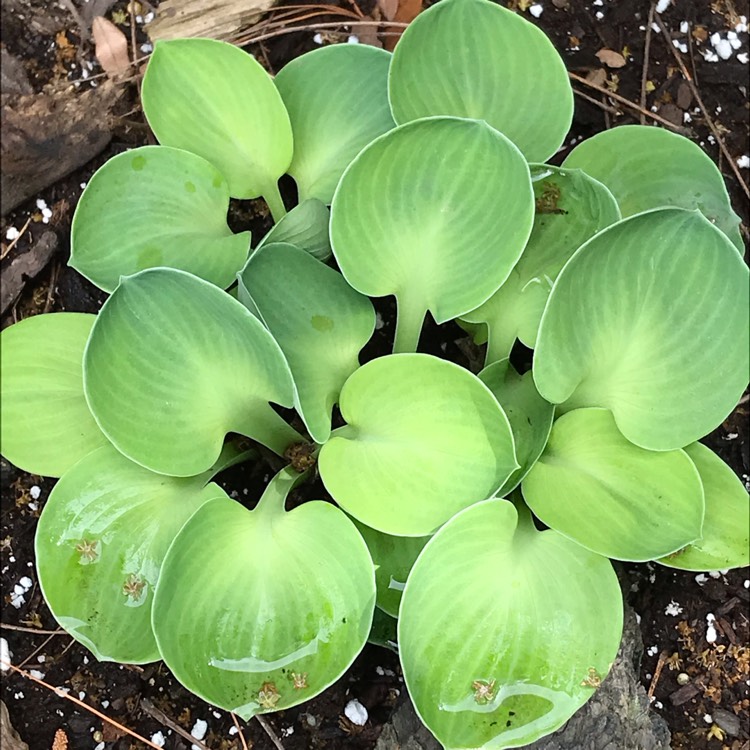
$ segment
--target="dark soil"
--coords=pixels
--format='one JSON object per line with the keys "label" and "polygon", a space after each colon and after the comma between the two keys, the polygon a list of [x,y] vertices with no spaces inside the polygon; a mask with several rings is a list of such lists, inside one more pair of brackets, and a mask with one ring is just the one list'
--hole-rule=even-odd
{"label": "dark soil", "polygon": [[[654,697],[653,708],[665,717],[673,733],[673,748],[696,750],[750,749],[750,640],[748,569],[702,577],[654,565],[621,567],[622,578],[630,585],[629,600],[639,615],[646,649],[642,678]],[[2,461],[2,515],[0,537],[3,635],[10,645],[14,664],[43,675],[44,682],[63,689],[148,739],[162,731],[170,750],[190,748],[190,743],[169,728],[158,711],[189,732],[197,718],[209,722],[204,744],[213,750],[240,749],[230,716],[207,705],[182,688],[161,663],[140,668],[98,662],[61,630],[52,636],[34,630],[58,630],[39,592],[33,565],[33,538],[37,518],[55,481],[26,475]],[[545,30],[565,59],[569,69],[635,102],[640,101],[649,0],[541,0],[543,14],[537,19],[528,14],[529,1],[511,0],[509,4]],[[371,750],[402,686],[396,655],[370,645],[337,684],[309,704],[267,717],[287,750]],[[735,29],[741,16],[749,17],[748,0],[678,0],[662,16],[672,39],[689,47],[684,57],[705,105],[735,161],[748,152],[747,66],[736,55],[749,50],[747,32],[737,34],[743,46],[728,59],[708,63],[700,52],[711,48],[710,35]],[[2,321],[2,326],[44,310],[97,311],[106,297],[66,266],[70,221],[83,184],[98,166],[114,154],[147,141],[149,134],[137,106],[136,86],[131,83],[133,110],[119,120],[111,146],[84,168],[39,194],[54,211],[49,225],[59,234],[61,252]],[[9,0],[2,5],[2,44],[23,62],[35,91],[54,81],[81,80],[81,60],[94,59],[73,18],[64,10],[43,0]],[[4,675],[2,694],[13,723],[32,750],[51,749],[56,732],[62,729],[72,750],[141,748],[144,744],[116,733],[106,722],[39,685],[17,675]],[[652,32],[646,79],[651,82],[645,108],[681,126],[720,165],[747,238],[749,205],[681,73],[663,33]],[[574,86],[595,102],[577,96],[575,118],[566,148],[555,159],[562,160],[574,142],[614,125],[641,121],[639,113],[580,83]],[[706,440],[748,484],[750,467],[747,400]],[[272,71],[314,46],[313,30],[281,36],[249,47]],[[472,350],[458,327],[427,325],[420,349],[471,365]],[[0,237],[32,217],[31,225],[2,263],[29,248],[45,227],[33,199],[0,221]],[[243,466],[226,473],[221,482],[240,499],[259,497],[266,469]],[[271,226],[267,211],[261,202],[244,202],[234,205],[230,222],[236,229],[250,227],[257,239]],[[388,299],[377,303],[384,324],[364,352],[367,359],[389,350],[394,311]],[[363,729],[343,718],[344,705],[354,697],[367,707],[370,719]],[[256,721],[242,728],[249,747],[268,750],[274,746]],[[595,54],[604,48],[623,53],[627,63],[619,69],[604,68]],[[34,582],[18,609],[10,603],[14,587],[26,575]],[[716,642],[710,645],[706,639],[708,613],[715,615]],[[343,40],[350,32],[342,26],[341,33],[326,32],[330,40]],[[373,11],[372,0],[359,3],[365,15]],[[117,1],[107,12],[125,11],[126,3]],[[324,491],[318,482],[308,492],[321,496]],[[342,7],[351,8],[355,0],[342,0]],[[138,44],[148,41],[139,29]]]}

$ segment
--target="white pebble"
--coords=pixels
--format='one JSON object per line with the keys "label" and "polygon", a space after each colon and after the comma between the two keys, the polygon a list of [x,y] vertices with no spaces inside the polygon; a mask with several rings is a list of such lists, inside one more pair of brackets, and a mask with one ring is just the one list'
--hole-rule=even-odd
{"label": "white pebble", "polygon": [[347,39],[347,43],[350,44],[359,44],[359,37],[355,35],[349,35]]}
{"label": "white pebble", "polygon": [[733,51],[732,45],[729,40],[721,38],[720,34],[717,32],[711,35],[710,40],[711,44],[720,58],[726,60],[732,57]]}
{"label": "white pebble", "polygon": [[711,714],[706,713],[703,717],[704,722],[708,724],[712,724],[713,722],[713,718]]}
{"label": "white pebble", "polygon": [[32,581],[29,577],[25,576],[19,580],[19,584],[27,591],[33,586],[33,582]]}
{"label": "white pebble", "polygon": [[699,585],[703,585],[708,579],[706,575],[702,573],[701,573],[695,576],[696,581]]}
{"label": "white pebble", "polygon": [[689,29],[689,23],[686,21],[682,21],[680,24],[680,32],[684,34],[688,33]]}
{"label": "white pebble", "polygon": [[110,703],[108,700],[104,700],[101,702],[101,706],[106,709],[107,708],[109,707]]}
{"label": "white pebble", "polygon": [[45,675],[45,673],[35,669],[30,669],[29,674],[37,679],[42,680],[44,679]]}
{"label": "white pebble", "polygon": [[166,740],[162,732],[159,731],[151,736],[151,742],[159,747],[165,747]]}
{"label": "white pebble", "polygon": [[316,33],[313,38],[314,43],[320,45],[324,44],[323,43],[323,38],[321,34],[320,33]]}
{"label": "white pebble", "polygon": [[660,14],[665,12],[671,3],[671,0],[658,0],[655,10]]}
{"label": "white pebble", "polygon": [[715,622],[715,617],[712,613],[708,613],[706,617],[707,622],[706,639],[708,643],[715,643],[717,638],[717,634],[716,630],[713,625],[714,620]]}
{"label": "white pebble", "polygon": [[354,724],[358,726],[364,726],[368,719],[368,714],[367,710],[356,698],[348,702],[344,710],[345,716]]}
{"label": "white pebble", "polygon": [[7,640],[4,638],[0,638],[0,671],[8,671],[10,667],[12,654],[11,654]]}
{"label": "white pebble", "polygon": [[20,235],[19,230],[13,226],[9,226],[6,232],[6,239],[10,241],[17,239]]}
{"label": "white pebble", "polygon": [[688,53],[688,48],[686,44],[675,39],[672,40],[674,47],[684,54]]}
{"label": "white pebble", "polygon": [[597,11],[595,14],[596,19],[601,21],[604,17],[604,13],[600,11]]}
{"label": "white pebble", "polygon": [[544,9],[541,4],[535,4],[529,7],[529,13],[536,18],[539,18],[542,14]]}
{"label": "white pebble", "polygon": [[676,616],[683,612],[683,608],[676,601],[672,600],[665,609],[665,615]]}
{"label": "white pebble", "polygon": [[750,168],[750,155],[743,155],[737,159],[737,164],[739,168],[744,169]]}
{"label": "white pebble", "polygon": [[228,734],[231,736],[237,735],[238,731],[237,727],[233,726],[228,730]]}
{"label": "white pebble", "polygon": [[649,656],[653,656],[657,654],[659,649],[657,645],[652,645],[654,646],[650,646],[647,650],[647,653]]}
{"label": "white pebble", "polygon": [[194,724],[193,728],[191,730],[191,736],[199,740],[203,740],[206,734],[208,726],[207,722],[201,719],[197,719]]}
{"label": "white pebble", "polygon": [[140,51],[144,54],[148,54],[152,52],[153,50],[153,45],[150,43],[145,43],[140,46]]}
{"label": "white pebble", "polygon": [[100,742],[95,746],[94,750],[105,750],[105,746],[106,747],[104,742]]}
{"label": "white pebble", "polygon": [[737,60],[743,64],[747,64],[748,62],[749,56],[747,52],[744,52],[737,54]]}
{"label": "white pebble", "polygon": [[750,579],[746,579],[743,584],[744,588],[749,589],[750,589]]}

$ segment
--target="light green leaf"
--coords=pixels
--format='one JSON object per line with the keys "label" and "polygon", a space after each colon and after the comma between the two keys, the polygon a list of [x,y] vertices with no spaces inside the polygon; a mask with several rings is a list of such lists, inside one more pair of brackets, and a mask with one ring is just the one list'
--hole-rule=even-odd
{"label": "light green leaf", "polygon": [[395,127],[388,100],[387,85],[391,53],[366,45],[336,44],[311,51],[289,62],[277,75],[274,80],[289,113],[294,137],[294,155],[288,171],[297,183],[300,199],[316,198],[325,203],[330,203],[342,173],[359,151],[378,136]]}
{"label": "light green leaf", "polygon": [[427,309],[440,324],[476,308],[501,286],[520,256],[532,228],[534,205],[528,166],[512,142],[483,122],[442,117],[417,121],[390,131],[365,148],[347,169],[340,182],[332,205],[331,238],[334,255],[346,280],[361,293],[377,297],[395,294],[399,302],[395,352],[414,351]]}
{"label": "light green leaf", "polygon": [[631,442],[654,451],[680,448],[710,432],[730,414],[748,382],[748,318],[750,314],[748,268],[727,238],[699,213],[676,209],[659,209],[626,219],[598,234],[577,251],[557,278],[542,319],[533,366],[535,382],[542,396],[565,411],[586,406],[610,408],[621,432]]}
{"label": "light green leaf", "polygon": [[744,248],[739,228],[740,218],[732,209],[730,200],[722,175],[713,161],[699,146],[683,136],[652,126],[629,125],[606,130],[580,143],[564,161],[563,167],[579,168],[606,185],[615,194],[624,218],[657,207],[672,206],[698,210],[727,235],[741,253]]}
{"label": "light green leaf", "polygon": [[376,607],[373,617],[373,621],[370,633],[368,637],[368,643],[385,648],[397,654],[398,653],[397,636],[397,619],[387,614],[381,609]]}
{"label": "light green leaf", "polygon": [[418,16],[407,28],[395,49],[389,77],[389,96],[394,117],[398,124],[433,115],[450,115],[482,120],[503,133],[519,147],[529,161],[543,162],[556,152],[563,142],[572,121],[573,94],[564,63],[547,36],[519,15],[487,0],[443,0]]}
{"label": "light green leaf", "polygon": [[458,511],[492,495],[517,467],[509,421],[491,392],[475,375],[452,363],[426,354],[395,354],[372,360],[353,373],[341,391],[340,410],[347,425],[334,431],[330,440],[321,449],[318,466],[325,486],[339,505],[361,522],[384,533],[403,536],[428,536]]}
{"label": "light green leaf", "polygon": [[35,551],[40,583],[47,604],[61,626],[100,660],[134,663],[144,663],[160,659],[151,627],[151,608],[161,566],[169,546],[183,524],[206,500],[226,496],[216,484],[205,487],[203,478],[179,479],[157,475],[131,462],[110,446],[104,446],[86,456],[65,474],[53,490],[40,517],[35,542]]}
{"label": "light green leaf", "polygon": [[233,198],[254,198],[262,195],[269,203],[276,219],[285,213],[278,194],[277,181],[286,171],[292,159],[292,133],[288,115],[280,96],[270,76],[252,56],[231,44],[209,39],[179,39],[157,42],[142,83],[142,105],[149,124],[161,144],[187,150],[206,158],[226,177]]}
{"label": "light green leaf", "polygon": [[27,318],[3,330],[0,336],[0,438],[2,455],[23,471],[44,476],[60,477],[81,458],[108,442],[91,415],[84,396],[82,377],[82,364],[84,349],[95,319],[95,315],[76,313],[50,313]]}
{"label": "light green leaf", "polygon": [[531,371],[522,376],[518,374],[506,358],[487,367],[478,376],[492,392],[500,404],[508,418],[513,434],[517,460],[520,465],[511,475],[497,493],[497,497],[505,497],[517,487],[538,459],[546,444],[551,430],[554,416],[554,406],[540,396],[535,386]]}
{"label": "light green leaf", "polygon": [[512,504],[504,500],[489,500],[462,511],[444,526],[427,545],[412,569],[402,600],[398,628],[399,651],[407,688],[422,721],[447,749],[496,750],[526,745],[560,727],[593,694],[595,685],[606,676],[617,653],[622,629],[622,600],[618,581],[609,561],[584,549],[552,530],[537,532],[526,510],[520,516]]}
{"label": "light green leaf", "polygon": [[522,483],[523,497],[531,509],[544,523],[588,549],[614,559],[641,562],[672,553],[700,537],[704,513],[704,495],[699,474],[684,451],[648,451],[628,442],[618,430],[611,413],[605,409],[589,408],[569,412],[555,422],[546,448]]}
{"label": "light green leaf", "polygon": [[744,486],[733,470],[709,448],[699,443],[694,443],[684,449],[695,465],[701,478],[705,495],[705,514],[701,538],[681,550],[657,561],[665,566],[694,571],[722,570],[750,565],[750,499]]}
{"label": "light green leaf", "polygon": [[233,234],[226,222],[229,199],[228,185],[220,173],[206,160],[189,152],[163,146],[145,146],[118,155],[106,162],[91,178],[77,206],[72,226],[70,265],[104,291],[112,292],[122,276],[156,266],[167,266],[188,271],[223,288],[229,286],[247,258],[250,245],[250,232]]}
{"label": "light green leaf", "polygon": [[370,338],[375,326],[375,313],[370,300],[352,289],[339,273],[295,246],[283,243],[270,243],[255,252],[239,275],[241,302],[249,295],[251,302],[250,309],[257,313],[281,348],[289,364],[295,383],[295,404],[314,441],[322,444],[330,437],[332,410],[346,379],[359,367],[358,353]]}
{"label": "light green leaf", "polygon": [[517,337],[529,348],[534,348],[539,325],[553,282],[567,261],[582,244],[596,233],[620,219],[619,209],[613,196],[605,186],[578,170],[566,170],[546,165],[530,165],[536,205],[534,225],[531,235],[521,257],[508,279],[497,292],[478,308],[462,317],[466,322],[486,324],[489,329],[486,363],[490,364],[508,356]]}
{"label": "light green leaf", "polygon": [[278,222],[272,228],[259,244],[257,249],[267,244],[279,242],[286,242],[300,248],[319,260],[326,261],[331,257],[331,250],[329,232],[330,213],[327,207],[320,201],[316,199],[309,199],[297,205]]}
{"label": "light green leaf", "polygon": [[153,608],[153,627],[162,657],[180,682],[208,702],[234,712],[246,720],[259,713],[288,708],[315,697],[344,673],[366,642],[372,621],[375,597],[374,570],[367,548],[352,522],[337,507],[322,501],[307,502],[288,513],[282,512],[286,491],[273,480],[257,507],[252,513],[226,497],[208,502],[187,522],[170,548],[162,570]]}
{"label": "light green leaf", "polygon": [[124,455],[150,470],[173,476],[192,476],[208,469],[218,458],[226,432],[235,432],[253,438],[282,455],[288,445],[302,438],[269,406],[269,401],[289,407],[293,404],[293,380],[281,350],[261,322],[237,301],[213,285],[182,271],[171,269],[151,269],[123,279],[97,317],[84,357],[84,387],[89,406],[103,432]]}

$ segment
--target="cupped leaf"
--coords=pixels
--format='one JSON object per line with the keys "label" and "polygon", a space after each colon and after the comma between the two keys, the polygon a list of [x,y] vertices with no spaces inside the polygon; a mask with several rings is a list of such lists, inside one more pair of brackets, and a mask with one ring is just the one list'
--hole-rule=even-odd
{"label": "cupped leaf", "polygon": [[534,348],[539,325],[553,282],[567,261],[582,244],[598,232],[621,219],[615,199],[606,187],[579,170],[558,168],[546,165],[531,165],[536,211],[532,233],[520,259],[507,280],[496,293],[477,309],[463,316],[464,321],[477,324],[484,323],[488,329],[487,365],[508,356],[517,337],[529,348]]}
{"label": "cupped leaf", "polygon": [[164,146],[145,146],[118,155],[106,162],[91,178],[78,204],[72,224],[70,265],[100,288],[112,293],[121,276],[156,266],[166,266],[188,271],[223,288],[230,285],[247,257],[250,246],[250,232],[233,234],[225,222],[230,199],[227,182],[215,167],[204,159],[190,152]]}
{"label": "cupped leaf", "polygon": [[535,386],[531,371],[522,376],[518,374],[508,360],[504,359],[491,365],[480,372],[478,378],[484,382],[499,402],[508,418],[513,434],[517,460],[520,465],[510,476],[496,494],[499,497],[505,497],[518,486],[540,456],[547,442],[552,426],[554,415],[554,406],[540,396]]}
{"label": "cupped leaf", "polygon": [[683,447],[716,428],[734,408],[748,381],[748,318],[750,314],[748,268],[728,239],[699,213],[676,209],[660,209],[628,218],[599,233],[578,250],[557,278],[541,321],[533,368],[535,382],[542,396],[565,411],[590,405],[611,409],[621,433],[631,442],[650,450],[670,450]]}
{"label": "cupped leaf", "polygon": [[395,49],[389,75],[389,96],[394,118],[398,124],[433,115],[450,115],[483,120],[512,140],[530,161],[542,162],[555,153],[562,143],[571,124],[573,111],[573,94],[564,63],[546,35],[519,15],[487,0],[443,0],[418,16],[407,28]]}
{"label": "cupped leaf", "polygon": [[419,716],[444,746],[450,750],[521,747],[558,728],[587,700],[609,670],[619,647],[623,618],[621,592],[609,560],[585,550],[554,531],[537,532],[526,510],[520,517],[512,504],[505,500],[489,500],[462,511],[437,532],[416,561],[403,595],[398,624],[399,651],[406,684]]}
{"label": "cupped leaf", "polygon": [[125,456],[153,471],[174,476],[191,476],[206,470],[217,460],[226,433],[235,432],[251,437],[279,453],[301,437],[269,406],[269,401],[288,407],[293,405],[293,382],[281,350],[260,321],[238,302],[213,285],[182,271],[171,269],[151,269],[123,279],[97,317],[84,357],[84,386],[88,403],[102,431]]}
{"label": "cupped leaf", "polygon": [[339,184],[332,205],[331,238],[334,255],[346,280],[361,293],[376,297],[395,294],[399,302],[395,351],[414,351],[427,309],[440,324],[474,309],[499,288],[519,258],[532,228],[534,205],[528,166],[519,151],[508,139],[483,122],[439,116],[414,122],[390,131],[365,148],[349,166]]}
{"label": "cupped leaf", "polygon": [[84,456],[108,442],[91,415],[84,394],[82,376],[83,353],[92,327],[96,319],[94,315],[78,313],[50,313],[27,318],[3,330],[0,336],[0,452],[12,463],[24,471],[44,476],[59,477]]}
{"label": "cupped leaf", "polygon": [[292,133],[288,115],[271,77],[252,56],[231,44],[209,39],[180,39],[158,42],[150,59],[142,86],[142,105],[149,124],[161,144],[187,150],[204,157],[222,173],[228,182],[230,195],[235,198],[254,198],[261,195],[268,200],[275,216],[280,217],[284,212],[278,193],[277,180],[287,170],[292,158]]}
{"label": "cupped leaf", "polygon": [[708,447],[695,442],[684,449],[695,465],[700,475],[705,495],[705,513],[701,538],[675,553],[656,561],[666,566],[695,571],[720,570],[750,565],[750,499],[742,483],[731,468]]}
{"label": "cupped leaf", "polygon": [[611,412],[597,407],[570,411],[555,422],[546,448],[522,483],[523,497],[531,509],[544,523],[588,549],[611,558],[630,561],[645,561],[669,554],[700,538],[704,512],[704,496],[699,474],[685,451],[649,451],[632,444],[618,430]]}
{"label": "cupped leaf", "polygon": [[388,100],[387,87],[391,53],[366,45],[337,44],[314,50],[294,59],[279,71],[274,80],[289,114],[294,138],[294,155],[288,171],[297,183],[300,199],[316,198],[325,203],[330,203],[341,175],[355,156],[376,137],[395,127]]}
{"label": "cupped leaf", "polygon": [[325,486],[339,505],[361,522],[384,533],[403,536],[427,536],[460,510],[492,495],[517,467],[510,424],[493,395],[477,377],[453,363],[425,354],[397,354],[374,359],[353,373],[341,392],[340,409],[346,425],[334,431],[330,440],[320,449],[319,470]]}
{"label": "cupped leaf", "polygon": [[202,478],[181,479],[157,475],[130,461],[110,446],[104,446],[86,456],[66,473],[53,490],[40,517],[35,540],[36,564],[44,597],[55,618],[66,631],[93,652],[97,659],[130,663],[145,663],[160,659],[151,626],[151,608],[161,566],[169,546],[184,523],[205,501],[226,495],[217,485],[205,487]]}
{"label": "cupped leaf", "polygon": [[267,244],[279,242],[288,243],[300,248],[319,260],[326,261],[331,257],[331,250],[329,232],[330,213],[326,205],[316,199],[308,199],[297,205],[278,222],[272,228],[259,244],[257,249]]}
{"label": "cupped leaf", "polygon": [[155,598],[152,621],[160,653],[173,673],[187,688],[209,702],[248,719],[256,714],[288,708],[314,697],[342,675],[365,644],[372,623],[375,595],[374,569],[366,545],[350,520],[336,506],[319,501],[308,502],[287,513],[283,512],[284,491],[278,493],[273,481],[254,512],[226,498],[209,501],[195,513],[177,536],[165,560]]}
{"label": "cupped leaf", "polygon": [[682,136],[657,127],[636,125],[627,125],[606,130],[584,141],[574,148],[564,162],[563,167],[580,169],[605,184],[614,193],[624,218],[657,207],[672,206],[698,210],[727,235],[742,253],[744,244],[739,230],[740,218],[732,209],[730,199],[721,173],[710,157],[696,144]]}
{"label": "cupped leaf", "polygon": [[295,246],[284,243],[270,243],[255,252],[239,275],[241,302],[247,294],[250,299],[249,309],[257,312],[281,348],[289,364],[295,384],[295,404],[315,442],[323,444],[330,437],[332,412],[344,382],[359,366],[358,353],[370,338],[375,326],[375,312],[369,299],[352,289],[339,273]]}

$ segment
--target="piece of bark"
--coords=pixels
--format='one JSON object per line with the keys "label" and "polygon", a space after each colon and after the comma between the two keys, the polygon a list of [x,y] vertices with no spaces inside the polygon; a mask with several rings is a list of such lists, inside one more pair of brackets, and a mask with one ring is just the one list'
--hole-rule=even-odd
{"label": "piece of bark", "polygon": [[0,197],[4,216],[21,203],[86,163],[103,150],[111,139],[111,113],[123,90],[108,81],[96,88],[82,93],[70,90],[21,96],[3,94],[1,99],[2,115],[0,157],[1,170]]}
{"label": "piece of bark", "polygon": [[7,708],[4,702],[0,700],[0,746],[5,750],[29,750],[27,743],[23,742],[18,734],[11,724]]}
{"label": "piece of bark", "polygon": [[5,94],[20,94],[25,95],[32,94],[33,90],[29,82],[28,77],[22,62],[13,56],[3,47],[0,52],[1,56],[0,73],[0,93]]}
{"label": "piece of bark", "polygon": [[238,33],[246,30],[256,23],[267,10],[276,4],[276,0],[164,0],[159,5],[154,20],[144,28],[152,41],[191,37],[211,38],[226,41],[235,38]]}
{"label": "piece of bark", "polygon": [[12,306],[20,296],[27,282],[37,276],[48,264],[58,248],[58,239],[56,233],[48,229],[28,249],[18,253],[8,264],[8,259],[3,260],[9,265],[3,267],[3,271],[0,277],[0,315],[4,315]]}

